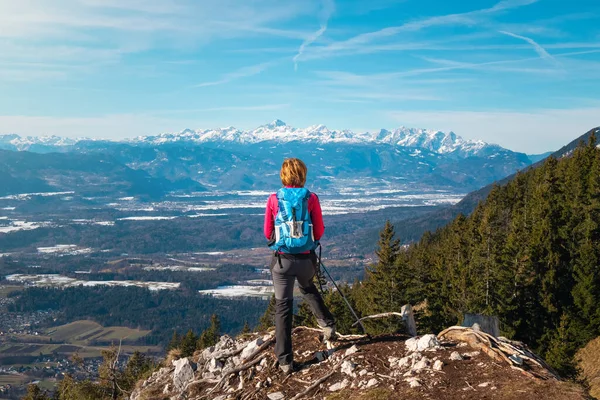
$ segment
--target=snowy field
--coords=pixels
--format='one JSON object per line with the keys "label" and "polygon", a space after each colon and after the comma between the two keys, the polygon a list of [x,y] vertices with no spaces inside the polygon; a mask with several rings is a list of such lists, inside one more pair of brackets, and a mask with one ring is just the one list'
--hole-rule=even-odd
{"label": "snowy field", "polygon": [[[223,191],[194,192],[187,194],[171,194],[161,201],[145,201],[133,196],[114,198],[81,197],[74,191],[39,193],[26,193],[0,197],[0,235],[43,228],[56,228],[68,226],[94,225],[117,229],[124,224],[170,221],[180,218],[207,219],[219,218],[225,220],[247,216],[263,216],[267,197],[278,188],[271,190]],[[360,214],[394,208],[432,207],[457,204],[465,195],[444,190],[416,188],[414,183],[406,182],[399,177],[392,181],[361,179],[337,179],[334,186],[318,192],[324,216]],[[69,205],[56,212],[57,217],[36,221],[27,213],[22,214],[19,210],[26,209],[26,201],[39,201],[39,198],[46,198],[54,204],[75,200],[85,201],[85,205],[76,211],[83,214],[79,217],[75,215]],[[326,176],[317,179],[328,179]],[[66,216],[62,219],[61,212]]]}
{"label": "snowy field", "polygon": [[274,292],[273,286],[243,285],[236,285],[232,286],[221,286],[216,289],[204,290],[200,290],[199,293],[207,295],[211,295],[214,297],[228,298],[241,297],[259,297],[268,299]]}
{"label": "snowy field", "polygon": [[23,220],[9,220],[7,217],[3,217],[0,221],[0,233],[9,233],[21,231],[32,230],[42,227],[52,225],[48,222],[30,222]]}
{"label": "snowy field", "polygon": [[146,288],[153,290],[158,290],[175,289],[179,288],[180,283],[164,282],[121,281],[90,281],[80,280],[56,274],[15,274],[6,276],[7,281],[21,282],[31,286],[42,287],[59,287],[61,288],[79,286],[84,286],[89,287],[101,285],[114,286],[134,286]]}
{"label": "snowy field", "polygon": [[93,249],[89,248],[82,248],[76,245],[57,245],[50,247],[38,247],[37,249],[38,253],[43,254],[68,255],[74,255],[89,254],[93,252]]}
{"label": "snowy field", "polygon": [[215,271],[217,268],[199,267],[192,267],[186,266],[174,265],[172,266],[156,266],[144,267],[143,269],[147,271],[162,271],[167,270],[174,271],[197,272],[202,272]]}

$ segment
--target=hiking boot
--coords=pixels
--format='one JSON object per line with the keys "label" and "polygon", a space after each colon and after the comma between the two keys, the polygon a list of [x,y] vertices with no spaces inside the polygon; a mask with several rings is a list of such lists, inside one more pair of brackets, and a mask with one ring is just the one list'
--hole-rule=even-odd
{"label": "hiking boot", "polygon": [[324,339],[323,339],[325,342],[333,340],[335,340],[337,336],[336,333],[335,324],[334,326],[330,326],[322,328],[324,333]]}
{"label": "hiking boot", "polygon": [[290,364],[280,365],[279,367],[283,374],[285,375],[289,375],[299,370],[299,365],[294,362],[293,362]]}

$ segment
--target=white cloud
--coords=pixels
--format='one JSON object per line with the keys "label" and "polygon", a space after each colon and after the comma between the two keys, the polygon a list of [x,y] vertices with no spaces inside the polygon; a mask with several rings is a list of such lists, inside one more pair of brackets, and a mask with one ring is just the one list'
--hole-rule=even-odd
{"label": "white cloud", "polygon": [[195,87],[201,87],[214,86],[228,83],[232,81],[240,79],[246,77],[257,75],[276,64],[279,61],[275,60],[250,66],[243,67],[235,71],[228,73],[224,74],[220,79],[213,81],[209,81],[201,83],[193,86]]}
{"label": "white cloud", "polygon": [[556,150],[575,139],[589,130],[600,125],[600,107],[576,109],[545,109],[526,111],[392,111],[385,114],[393,120],[402,125],[452,131],[466,138],[473,139],[479,139],[492,143],[496,143],[512,150],[530,153],[539,153]]}
{"label": "white cloud", "polygon": [[[195,50],[210,42],[259,36],[291,38],[306,38],[306,31],[281,29],[281,25],[305,15],[309,15],[317,10],[318,0],[309,0],[301,2],[282,2],[275,0],[257,0],[249,2],[244,0],[171,0],[167,2],[160,0],[35,0],[22,1],[0,0],[0,64],[7,62],[58,62],[68,65],[85,65],[96,69],[104,67],[108,63],[118,63],[127,55],[153,49]],[[37,74],[32,69],[32,78],[49,74]]]}

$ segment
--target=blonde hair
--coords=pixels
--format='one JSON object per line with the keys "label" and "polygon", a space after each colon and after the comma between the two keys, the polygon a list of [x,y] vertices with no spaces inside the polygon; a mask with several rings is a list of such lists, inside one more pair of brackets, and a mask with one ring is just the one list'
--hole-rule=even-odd
{"label": "blonde hair", "polygon": [[289,158],[284,160],[281,168],[280,175],[281,181],[284,186],[304,187],[306,180],[307,172],[307,168],[305,164],[302,160],[295,158]]}

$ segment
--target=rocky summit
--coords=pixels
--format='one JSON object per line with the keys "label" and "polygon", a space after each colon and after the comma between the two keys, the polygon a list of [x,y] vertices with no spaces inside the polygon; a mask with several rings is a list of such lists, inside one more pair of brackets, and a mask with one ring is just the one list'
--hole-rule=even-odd
{"label": "rocky summit", "polygon": [[296,362],[300,362],[300,371],[287,376],[280,372],[273,354],[273,333],[248,334],[236,339],[223,335],[215,346],[196,352],[193,357],[172,360],[146,380],[139,383],[129,399],[199,400],[204,399],[224,400],[267,399],[271,400],[324,399],[580,399],[588,398],[582,388],[564,381],[524,344],[492,336],[470,328],[452,327],[436,335],[431,334],[412,338],[404,335],[360,336],[340,336],[337,341],[324,343],[320,330],[298,326],[293,333]]}

